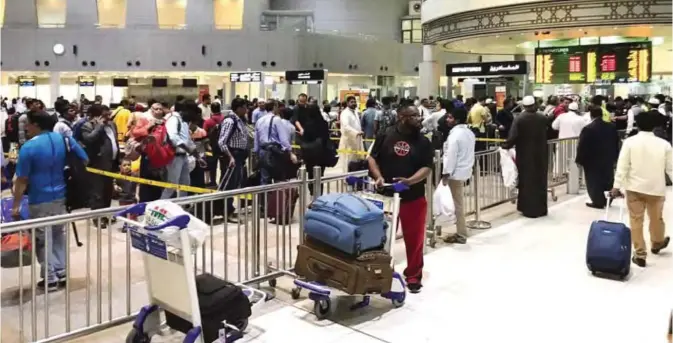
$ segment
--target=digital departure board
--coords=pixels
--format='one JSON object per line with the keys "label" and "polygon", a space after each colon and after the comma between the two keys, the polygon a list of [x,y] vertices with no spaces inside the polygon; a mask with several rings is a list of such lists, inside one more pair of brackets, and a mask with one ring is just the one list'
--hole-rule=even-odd
{"label": "digital departure board", "polygon": [[605,45],[591,45],[563,47],[538,48],[535,52],[536,63],[535,68],[536,72],[535,77],[536,83],[547,84],[599,83],[603,84],[637,82],[649,82],[651,78],[652,47],[651,42],[636,42]]}

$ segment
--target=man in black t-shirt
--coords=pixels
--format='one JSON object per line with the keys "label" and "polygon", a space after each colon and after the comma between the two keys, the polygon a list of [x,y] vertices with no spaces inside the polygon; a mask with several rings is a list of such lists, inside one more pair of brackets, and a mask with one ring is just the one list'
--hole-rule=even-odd
{"label": "man in black t-shirt", "polygon": [[423,251],[427,202],[425,196],[425,182],[431,171],[433,163],[433,150],[430,142],[421,132],[421,119],[418,109],[412,105],[405,105],[398,110],[398,116],[396,125],[387,129],[377,137],[368,160],[371,173],[377,184],[381,186],[385,183],[400,182],[409,186],[409,190],[400,193],[401,201],[399,216],[405,243],[407,256],[407,267],[404,272],[409,290],[413,293],[418,293],[422,286]]}

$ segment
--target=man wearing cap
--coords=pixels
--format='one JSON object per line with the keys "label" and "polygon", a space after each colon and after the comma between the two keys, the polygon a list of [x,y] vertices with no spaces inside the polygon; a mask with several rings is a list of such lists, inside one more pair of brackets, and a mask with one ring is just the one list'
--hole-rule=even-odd
{"label": "man wearing cap", "polygon": [[501,145],[505,149],[516,148],[516,163],[519,175],[518,182],[518,193],[517,208],[525,217],[534,218],[546,216],[548,212],[547,203],[547,183],[548,161],[547,135],[548,119],[542,114],[537,112],[536,99],[532,96],[526,96],[523,100],[524,112],[515,117],[508,139]]}
{"label": "man wearing cap", "polygon": [[575,137],[579,137],[582,130],[590,121],[587,121],[579,112],[579,105],[575,102],[573,102],[568,105],[568,112],[560,115],[553,121],[552,126],[553,129],[559,132],[558,138],[562,139]]}

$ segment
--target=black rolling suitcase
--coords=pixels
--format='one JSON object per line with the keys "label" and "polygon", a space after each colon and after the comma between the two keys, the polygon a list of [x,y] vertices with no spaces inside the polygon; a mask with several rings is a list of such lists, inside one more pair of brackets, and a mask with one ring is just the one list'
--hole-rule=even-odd
{"label": "black rolling suitcase", "polygon": [[[196,285],[201,316],[203,337],[205,342],[213,342],[218,338],[219,330],[224,328],[223,320],[228,324],[236,326],[239,330],[243,331],[247,325],[248,319],[251,315],[251,303],[240,287],[207,273],[196,276]],[[180,332],[186,333],[193,327],[192,323],[168,311],[165,310],[166,322],[169,327]]]}
{"label": "black rolling suitcase", "polygon": [[[202,202],[198,203],[194,206],[192,214],[197,218],[201,220],[207,224],[211,224],[212,218],[219,216],[224,216],[225,212],[226,204],[226,199],[220,199],[209,202]],[[227,185],[230,180],[233,173],[233,169],[227,169],[219,184],[218,183],[217,187],[210,188],[216,191],[224,191]]]}

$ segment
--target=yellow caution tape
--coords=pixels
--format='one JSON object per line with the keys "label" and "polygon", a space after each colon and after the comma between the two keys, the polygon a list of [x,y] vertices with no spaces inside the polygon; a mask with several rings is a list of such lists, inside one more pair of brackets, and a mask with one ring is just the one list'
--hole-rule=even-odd
{"label": "yellow caution tape", "polygon": [[160,181],[150,180],[138,177],[123,175],[116,173],[109,172],[93,168],[87,167],[87,171],[94,174],[102,175],[107,177],[129,181],[137,183],[142,184],[164,188],[174,189],[180,191],[190,192],[194,193],[205,194],[213,193],[216,191],[214,190],[184,185],[180,185],[168,183]]}
{"label": "yellow caution tape", "polygon": [[507,141],[505,139],[493,138],[477,138],[476,141],[481,142],[503,142]]}

